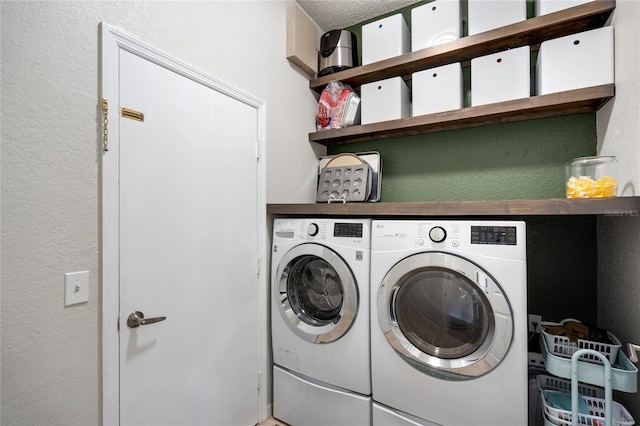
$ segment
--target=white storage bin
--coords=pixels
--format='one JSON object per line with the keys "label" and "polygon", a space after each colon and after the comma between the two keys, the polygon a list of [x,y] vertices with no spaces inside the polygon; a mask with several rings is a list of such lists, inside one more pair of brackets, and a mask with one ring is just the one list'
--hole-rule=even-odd
{"label": "white storage bin", "polygon": [[468,0],[468,34],[473,35],[518,22],[526,20],[526,0]]}
{"label": "white storage bin", "polygon": [[595,0],[536,0],[536,16],[540,16],[558,11],[593,1]]}
{"label": "white storage bin", "polygon": [[461,25],[462,25],[460,4],[459,0],[436,0],[432,2],[415,8],[411,10],[411,50],[415,51],[455,40],[461,38]]}
{"label": "white storage bin", "polygon": [[539,50],[537,64],[537,93],[540,95],[581,88],[614,83],[614,27],[609,26],[542,42]]}
{"label": "white storage bin", "polygon": [[462,68],[460,63],[454,63],[414,73],[412,74],[412,88],[413,116],[417,116],[426,114],[459,109],[463,107],[463,87]]}
{"label": "white storage bin", "polygon": [[367,124],[403,118],[409,116],[410,103],[409,90],[406,84],[401,77],[393,77],[393,78],[365,84],[361,85],[361,124]]}
{"label": "white storage bin", "polygon": [[402,14],[396,14],[362,26],[362,65],[368,64],[404,54],[409,52],[410,35],[408,27]]}
{"label": "white storage bin", "polygon": [[471,59],[471,105],[474,106],[516,99],[526,98],[530,96],[530,53],[528,45],[521,47],[477,58]]}

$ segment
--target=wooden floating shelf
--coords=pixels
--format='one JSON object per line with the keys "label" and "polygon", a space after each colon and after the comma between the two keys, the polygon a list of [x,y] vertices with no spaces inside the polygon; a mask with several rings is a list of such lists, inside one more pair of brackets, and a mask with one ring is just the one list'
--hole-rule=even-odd
{"label": "wooden floating shelf", "polygon": [[596,0],[581,5],[544,15],[478,34],[461,38],[441,45],[431,47],[392,58],[342,71],[311,80],[309,84],[311,89],[320,93],[331,80],[337,80],[356,88],[366,83],[396,76],[408,77],[414,72],[423,70],[450,63],[467,61],[477,57],[508,49],[527,45],[534,46],[546,40],[601,27],[605,24],[615,7],[615,0]]}
{"label": "wooden floating shelf", "polygon": [[377,217],[419,217],[430,216],[434,217],[475,216],[518,216],[559,215],[563,216],[578,215],[631,216],[637,217],[640,213],[640,196],[599,199],[555,199],[533,200],[477,201],[403,202],[357,203],[343,203],[291,204],[267,204],[267,214],[281,216],[292,216]]}
{"label": "wooden floating shelf", "polygon": [[549,117],[596,111],[615,95],[615,85],[609,84],[580,89],[473,107],[439,113],[382,122],[314,132],[309,134],[309,140],[328,146],[375,140],[380,140],[436,132]]}

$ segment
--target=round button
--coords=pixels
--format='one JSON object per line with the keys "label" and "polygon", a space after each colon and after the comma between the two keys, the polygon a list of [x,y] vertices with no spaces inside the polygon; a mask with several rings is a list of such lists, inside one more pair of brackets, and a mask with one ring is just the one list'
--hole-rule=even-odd
{"label": "round button", "polygon": [[438,243],[443,242],[446,238],[446,233],[445,229],[439,226],[437,226],[432,228],[429,232],[429,236],[432,241]]}
{"label": "round button", "polygon": [[310,236],[314,236],[318,234],[319,230],[318,225],[314,223],[312,223],[308,225],[307,230],[307,234]]}

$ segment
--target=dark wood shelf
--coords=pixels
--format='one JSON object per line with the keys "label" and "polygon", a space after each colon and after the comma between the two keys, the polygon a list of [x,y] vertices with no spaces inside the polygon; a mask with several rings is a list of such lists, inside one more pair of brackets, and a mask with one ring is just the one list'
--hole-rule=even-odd
{"label": "dark wood shelf", "polygon": [[444,112],[363,125],[314,132],[309,134],[309,140],[328,146],[375,140],[380,140],[450,130],[564,115],[596,111],[615,95],[615,85],[609,84],[586,88],[479,106]]}
{"label": "dark wood shelf", "polygon": [[591,215],[618,216],[638,216],[640,212],[640,197],[620,197],[601,199],[555,199],[533,200],[477,201],[404,202],[358,203],[348,203],[286,204],[267,204],[267,214],[279,216],[329,216],[340,217],[344,216],[361,217],[417,217],[430,216],[434,217],[455,216],[533,216],[544,215],[548,216]]}
{"label": "dark wood shelf", "polygon": [[616,4],[615,0],[597,0],[587,3],[485,32],[466,37],[444,44],[431,47],[374,63],[357,67],[311,80],[309,84],[311,89],[320,93],[331,80],[337,80],[350,85],[355,89],[363,84],[396,76],[410,77],[411,73],[454,62],[463,62],[478,57],[508,49],[527,45],[534,46],[546,40],[601,27],[606,23]]}

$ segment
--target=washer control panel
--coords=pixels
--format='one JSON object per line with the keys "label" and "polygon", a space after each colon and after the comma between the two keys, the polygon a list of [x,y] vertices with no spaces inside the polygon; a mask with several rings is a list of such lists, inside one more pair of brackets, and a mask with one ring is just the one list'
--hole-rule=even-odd
{"label": "washer control panel", "polygon": [[336,222],[334,225],[334,237],[359,238],[363,238],[363,231],[364,225],[363,223],[343,222]]}
{"label": "washer control panel", "polygon": [[315,223],[310,223],[307,228],[307,234],[310,236],[314,236],[318,234],[319,230],[319,228],[317,224]]}
{"label": "washer control panel", "polygon": [[329,243],[333,241],[348,247],[370,248],[371,224],[371,219],[331,219],[319,218],[301,219],[293,218],[289,219],[283,218],[275,218],[273,224],[273,245],[287,241],[294,242],[310,242]]}
{"label": "washer control panel", "polygon": [[442,242],[446,239],[447,235],[446,231],[443,227],[439,226],[434,226],[436,227],[431,228],[429,232],[429,238],[434,242],[438,243]]}
{"label": "washer control panel", "polygon": [[[364,223],[353,223],[335,222],[333,228],[333,237],[340,238],[362,238],[364,231]],[[307,235],[311,237],[315,237],[320,232],[320,228],[318,224],[314,222],[312,222],[307,225],[306,231]]]}

